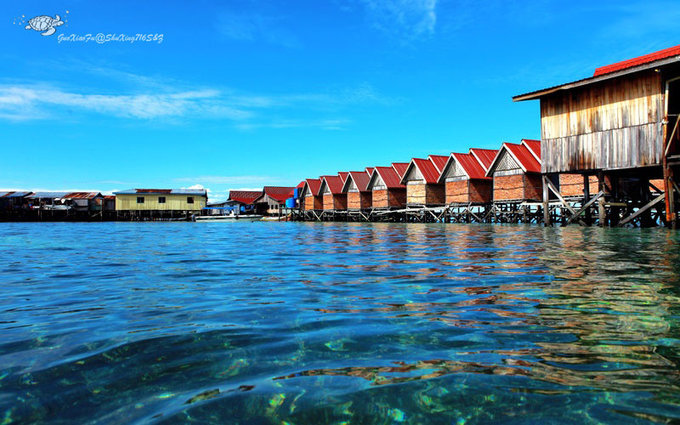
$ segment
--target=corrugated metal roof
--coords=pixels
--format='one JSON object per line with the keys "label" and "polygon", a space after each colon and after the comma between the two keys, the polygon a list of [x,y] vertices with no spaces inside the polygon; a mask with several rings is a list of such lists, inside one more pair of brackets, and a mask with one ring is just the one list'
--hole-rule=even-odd
{"label": "corrugated metal roof", "polygon": [[98,196],[101,196],[101,193],[97,192],[71,192],[62,197],[65,199],[92,199]]}
{"label": "corrugated metal roof", "polygon": [[18,198],[25,197],[31,194],[33,192],[21,191],[13,191],[9,192],[4,192],[0,193],[0,197],[11,198]]}
{"label": "corrugated metal roof", "polygon": [[303,188],[305,184],[305,180],[302,181],[295,187],[300,189]]}
{"label": "corrugated metal roof", "polygon": [[396,172],[399,177],[400,181],[404,174],[405,174],[407,169],[408,169],[409,163],[408,163],[394,162],[396,163],[392,163],[392,167]]}
{"label": "corrugated metal roof", "polygon": [[319,189],[321,184],[321,180],[319,179],[306,179],[305,184],[306,182],[307,191],[309,191],[312,195],[317,196],[318,196]]}
{"label": "corrugated metal roof", "polygon": [[466,173],[470,179],[490,179],[486,175],[486,171],[481,164],[474,155],[470,154],[460,153],[453,153],[452,156]]}
{"label": "corrugated metal roof", "polygon": [[252,203],[264,193],[261,191],[229,191],[229,196],[228,200],[232,201],[236,201],[248,205],[252,205]]}
{"label": "corrugated metal roof", "polygon": [[519,95],[513,97],[513,101],[521,101],[537,99],[561,90],[566,90],[591,84],[598,82],[607,80],[660,66],[663,66],[676,63],[680,60],[680,46],[673,47],[625,61],[603,67],[597,68],[593,76],[570,82],[534,91]]}
{"label": "corrugated metal roof", "polygon": [[429,155],[428,159],[430,159],[437,169],[437,170],[440,174],[446,164],[450,157],[451,156],[433,155]]}
{"label": "corrugated metal roof", "polygon": [[390,167],[384,167],[380,166],[375,168],[373,172],[378,174],[383,181],[385,185],[388,189],[396,189],[405,188],[405,186],[400,182],[401,178],[395,169],[394,164]]}
{"label": "corrugated metal roof", "polygon": [[432,161],[429,159],[413,158],[409,165],[407,171],[401,179],[401,183],[405,183],[406,176],[411,168],[415,167],[419,170],[422,175],[424,179],[426,184],[437,184],[439,179],[439,171]]}
{"label": "corrugated metal roof", "polygon": [[541,173],[541,164],[534,156],[526,145],[509,143],[505,142],[494,160],[494,162],[487,172],[487,175],[491,175],[496,162],[500,159],[504,151],[509,152],[523,170],[524,172],[533,173]]}
{"label": "corrugated metal roof", "polygon": [[[321,181],[325,182],[330,191],[332,195],[342,194],[343,181],[340,176],[321,176]],[[318,193],[318,195],[322,195],[320,186]]]}
{"label": "corrugated metal roof", "polygon": [[498,151],[497,149],[490,149],[470,148],[469,153],[473,155],[477,159],[484,169],[487,172],[493,162],[496,155],[497,155]]}
{"label": "corrugated metal roof", "polygon": [[345,181],[342,190],[343,192],[347,192],[349,190],[349,186],[353,181],[357,188],[361,192],[367,191],[367,187],[370,180],[370,176],[367,172],[363,171],[350,171],[348,177]]}
{"label": "corrugated metal roof", "polygon": [[369,175],[369,179],[372,174],[374,170],[374,167],[366,167],[365,171],[367,171],[365,172]]}
{"label": "corrugated metal roof", "polygon": [[263,189],[264,193],[270,197],[281,203],[285,202],[285,200],[293,196],[294,187],[285,187],[265,186]]}
{"label": "corrugated metal roof", "polygon": [[338,175],[341,179],[344,185],[344,183],[349,173],[347,172],[338,172]]}
{"label": "corrugated metal roof", "polygon": [[206,196],[208,190],[204,189],[152,189],[136,188],[134,189],[130,189],[114,192],[114,195],[123,194],[172,194],[189,195]]}
{"label": "corrugated metal roof", "polygon": [[540,164],[541,158],[541,144],[540,140],[527,139],[523,139],[522,144],[526,146]]}
{"label": "corrugated metal roof", "polygon": [[599,76],[622,70],[631,68],[656,61],[680,55],[680,45],[676,46],[648,54],[597,68],[594,73],[594,76]]}
{"label": "corrugated metal roof", "polygon": [[70,192],[36,192],[31,195],[28,196],[28,198],[33,199],[52,198],[50,199],[57,198],[62,198],[67,194]]}

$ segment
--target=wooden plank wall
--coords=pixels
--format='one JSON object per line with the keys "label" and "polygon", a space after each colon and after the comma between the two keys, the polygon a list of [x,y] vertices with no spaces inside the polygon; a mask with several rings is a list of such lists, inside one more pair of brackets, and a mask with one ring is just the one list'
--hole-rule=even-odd
{"label": "wooden plank wall", "polygon": [[599,83],[556,93],[541,99],[541,126],[542,136],[541,153],[543,173],[629,168],[660,164],[663,144],[664,90],[660,73],[649,71],[616,78]]}

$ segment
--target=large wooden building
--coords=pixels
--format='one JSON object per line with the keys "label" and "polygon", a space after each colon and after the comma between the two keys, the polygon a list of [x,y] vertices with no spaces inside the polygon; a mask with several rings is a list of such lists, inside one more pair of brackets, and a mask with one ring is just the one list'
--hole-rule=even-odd
{"label": "large wooden building", "polygon": [[406,197],[407,205],[418,206],[440,206],[445,204],[445,191],[444,184],[439,182],[440,171],[431,159],[413,158],[401,180],[402,184],[406,185]]}
{"label": "large wooden building", "polygon": [[[523,140],[521,144],[503,143],[485,176],[493,178],[493,202],[503,202],[541,201],[542,197],[542,183],[540,153],[532,141]],[[528,146],[533,146],[533,150]]]}
{"label": "large wooden building", "polygon": [[342,191],[347,194],[347,210],[361,210],[370,209],[372,205],[372,192],[368,188],[370,177],[367,171],[350,171],[343,185]]}
{"label": "large wooden building", "polygon": [[596,69],[594,75],[588,78],[516,96],[512,100],[519,101],[539,99],[541,114],[541,171],[548,176],[553,173],[574,173],[598,176],[600,188],[609,198],[625,198],[634,201],[648,197],[650,179],[664,178],[664,185],[667,220],[675,222],[674,179],[675,167],[680,161],[678,118],[680,111],[680,45],[668,49]]}
{"label": "large wooden building", "polygon": [[199,211],[205,207],[207,203],[207,191],[204,189],[130,189],[122,191],[114,192],[115,198],[116,211],[161,211],[192,212]]}
{"label": "large wooden building", "polygon": [[406,206],[406,187],[400,181],[401,179],[394,166],[386,167],[374,167],[372,174],[367,185],[367,190],[370,190],[372,194],[372,208],[377,209],[402,208]]}
{"label": "large wooden building", "polygon": [[286,208],[286,200],[293,197],[295,188],[293,187],[265,186],[260,196],[252,202],[255,204],[257,212],[270,215],[277,215],[283,213]]}

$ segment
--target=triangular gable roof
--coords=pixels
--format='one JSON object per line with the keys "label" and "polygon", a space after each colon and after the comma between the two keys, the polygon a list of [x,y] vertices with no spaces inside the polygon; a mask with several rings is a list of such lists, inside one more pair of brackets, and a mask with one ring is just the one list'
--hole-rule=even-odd
{"label": "triangular gable roof", "polygon": [[307,193],[311,193],[314,196],[318,196],[319,188],[320,190],[321,180],[319,179],[307,179],[306,178],[304,187],[302,192],[304,196],[307,196]]}
{"label": "triangular gable roof", "polygon": [[530,152],[539,163],[541,162],[541,144],[540,140],[524,139],[523,138],[522,143],[522,144],[526,146],[529,150]]}
{"label": "triangular gable roof", "polygon": [[503,154],[508,153],[515,161],[525,173],[541,173],[541,163],[536,159],[527,146],[518,144],[509,143],[505,142],[497,154],[492,164],[486,174],[488,176],[492,176],[494,170]]}
{"label": "triangular gable roof", "polygon": [[413,158],[410,163],[406,171],[401,179],[401,183],[406,184],[406,178],[410,172],[414,167],[417,168],[420,173],[423,177],[426,184],[437,184],[439,179],[439,171],[432,161],[429,159]]}
{"label": "triangular gable roof", "polygon": [[296,188],[300,189],[304,187],[306,182],[305,180],[301,181],[296,187]]}
{"label": "triangular gable roof", "polygon": [[367,187],[370,179],[370,175],[364,171],[350,171],[348,176],[343,185],[342,190],[343,193],[348,192],[350,186],[353,181],[357,188],[361,192],[367,191]]}
{"label": "triangular gable roof", "polygon": [[513,101],[520,101],[538,99],[561,90],[567,90],[634,73],[676,63],[680,60],[680,45],[613,64],[597,68],[593,76],[579,80],[519,95],[513,97]]}
{"label": "triangular gable roof", "polygon": [[328,187],[331,193],[331,194],[335,195],[342,194],[343,182],[340,176],[321,176],[321,184],[318,190],[317,195],[323,195],[323,191],[324,187]]}
{"label": "triangular gable roof", "polygon": [[408,170],[409,163],[408,163],[394,162],[396,163],[392,163],[392,167],[396,172],[399,177],[400,181],[401,179],[405,175],[407,168]]}
{"label": "triangular gable roof", "polygon": [[489,179],[486,175],[486,171],[477,159],[476,157],[471,154],[459,153],[452,153],[446,163],[440,174],[439,181],[440,183],[444,183],[449,169],[457,163],[465,173],[468,179]]}
{"label": "triangular gable roof", "polygon": [[489,171],[488,170],[493,162],[495,157],[498,153],[498,149],[490,149],[470,148],[469,153],[473,155],[483,167],[485,171]]}
{"label": "triangular gable roof", "polygon": [[444,167],[448,161],[450,157],[450,154],[449,156],[441,155],[429,155],[428,159],[429,158],[435,166],[436,167],[438,172],[441,173]]}
{"label": "triangular gable roof", "polygon": [[366,167],[366,169],[365,170],[369,177],[369,179],[372,174],[374,170],[374,167]]}
{"label": "triangular gable roof", "polygon": [[282,203],[287,199],[293,197],[293,193],[294,189],[293,187],[283,187],[269,186],[265,186],[263,189],[264,194],[268,195],[271,198],[277,201],[277,202]]}
{"label": "triangular gable roof", "polygon": [[253,204],[255,200],[261,196],[263,192],[261,191],[230,191],[228,200],[236,201],[244,204],[249,205]]}
{"label": "triangular gable roof", "polygon": [[381,178],[385,185],[389,189],[402,189],[406,187],[400,182],[401,177],[397,173],[393,166],[387,167],[382,166],[378,167],[375,167],[373,173],[372,173],[368,183],[367,188],[372,188],[378,175]]}
{"label": "triangular gable roof", "polygon": [[347,172],[338,172],[338,175],[341,179],[343,183],[345,182],[349,173]]}

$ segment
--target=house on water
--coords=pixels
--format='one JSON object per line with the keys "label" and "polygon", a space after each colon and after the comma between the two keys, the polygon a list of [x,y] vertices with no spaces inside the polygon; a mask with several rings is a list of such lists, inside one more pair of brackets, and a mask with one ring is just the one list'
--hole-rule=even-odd
{"label": "house on water", "polygon": [[303,187],[300,194],[300,198],[302,201],[302,206],[305,211],[323,210],[323,197],[319,194],[319,190],[321,183],[321,179],[305,179]]}
{"label": "house on water", "polygon": [[493,181],[491,177],[486,176],[486,169],[472,153],[452,153],[444,166],[439,178],[439,183],[445,184],[445,200],[446,204],[472,204],[479,205],[491,203],[492,199],[492,191]]}
{"label": "house on water", "polygon": [[265,186],[260,196],[253,201],[254,204],[258,213],[273,215],[278,215],[284,212],[286,208],[286,200],[293,197],[295,188],[291,187]]}
{"label": "house on water", "polygon": [[343,185],[342,191],[347,194],[347,210],[363,210],[370,209],[372,205],[372,192],[368,188],[368,184],[371,176],[365,171],[350,171]]}
{"label": "house on water", "polygon": [[[513,101],[540,100],[542,173],[549,177],[553,174],[579,174],[583,176],[597,176],[602,193],[606,198],[636,203],[647,209],[665,200],[666,220],[673,223],[677,221],[676,193],[673,189],[677,187],[676,176],[680,162],[680,130],[678,126],[680,111],[680,45],[670,48],[596,69],[591,77],[516,96]],[[650,200],[648,181],[663,178],[664,194]],[[584,188],[589,187],[589,182],[584,179]]]}
{"label": "house on water", "polygon": [[401,183],[401,178],[394,166],[386,167],[382,166],[374,168],[367,185],[367,190],[371,191],[372,209],[402,208],[406,206],[406,186]]}
{"label": "house on water", "polygon": [[543,191],[539,151],[535,141],[529,140],[522,140],[522,144],[504,143],[486,172],[486,176],[493,178],[493,203],[499,203],[534,201],[541,201]]}
{"label": "house on water", "polygon": [[409,164],[401,180],[402,184],[406,185],[406,199],[407,205],[420,206],[440,206],[445,204],[445,191],[444,184],[439,182],[440,173],[446,161],[438,158],[437,163],[441,165],[441,169],[436,166],[431,155],[429,159],[413,158]]}
{"label": "house on water", "polygon": [[319,193],[322,197],[322,209],[325,211],[330,211],[347,210],[347,194],[342,191],[343,187],[343,180],[340,174],[335,176],[321,176],[321,182],[319,190]]}
{"label": "house on water", "polygon": [[114,192],[116,211],[153,212],[168,212],[193,213],[199,211],[205,207],[207,203],[207,191],[204,189],[131,189],[123,191]]}
{"label": "house on water", "polygon": [[238,213],[252,214],[256,213],[255,201],[263,195],[263,191],[234,190],[230,190],[227,202],[222,208],[228,208],[233,211],[234,210]]}

